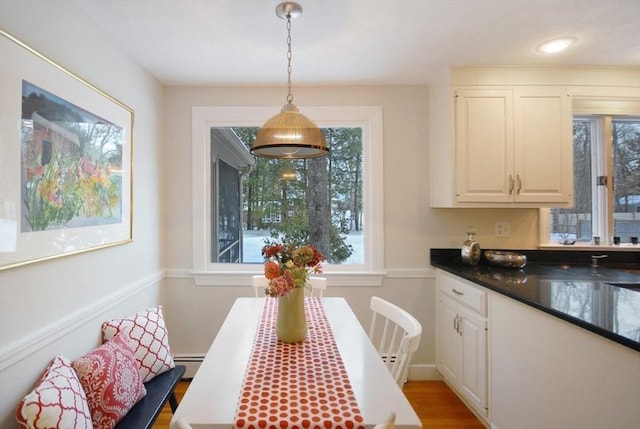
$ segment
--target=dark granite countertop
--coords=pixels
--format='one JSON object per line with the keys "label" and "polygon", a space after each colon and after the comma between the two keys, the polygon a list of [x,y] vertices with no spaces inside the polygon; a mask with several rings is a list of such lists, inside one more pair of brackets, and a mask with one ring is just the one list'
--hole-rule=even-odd
{"label": "dark granite countertop", "polygon": [[527,256],[527,265],[521,269],[502,268],[490,264],[484,257],[484,250],[480,263],[476,266],[467,266],[462,263],[459,249],[431,249],[431,265],[555,316],[640,352],[640,252],[612,252],[603,260],[599,260],[599,268],[591,268],[591,254],[604,254],[607,252],[514,250]]}

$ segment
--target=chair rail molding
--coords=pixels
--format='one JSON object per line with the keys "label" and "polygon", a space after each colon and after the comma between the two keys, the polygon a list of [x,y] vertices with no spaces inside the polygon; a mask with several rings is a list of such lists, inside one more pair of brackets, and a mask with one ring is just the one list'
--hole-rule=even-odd
{"label": "chair rail molding", "polygon": [[30,355],[65,336],[102,314],[115,307],[148,288],[158,284],[163,279],[162,272],[151,274],[112,294],[108,295],[76,312],[70,314],[49,325],[5,346],[0,349],[0,372]]}

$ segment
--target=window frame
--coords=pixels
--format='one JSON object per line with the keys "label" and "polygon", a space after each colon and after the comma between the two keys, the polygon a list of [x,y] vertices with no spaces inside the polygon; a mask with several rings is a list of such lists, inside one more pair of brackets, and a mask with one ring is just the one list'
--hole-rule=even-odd
{"label": "window frame", "polygon": [[[263,264],[232,264],[211,262],[211,221],[211,151],[210,130],[214,127],[258,127],[282,107],[271,106],[193,106],[192,114],[192,273],[196,285],[219,286],[247,285],[249,276],[262,273]],[[384,275],[383,162],[383,118],[381,106],[299,106],[300,110],[313,119],[320,128],[361,127],[363,132],[364,198],[364,222],[365,228],[363,236],[364,265],[324,264],[324,274],[333,285],[381,286]]]}
{"label": "window frame", "polygon": [[[601,141],[592,148],[592,174],[596,176],[606,175],[610,183],[613,172],[609,171],[611,167],[611,122],[619,117],[640,117],[640,98],[632,97],[603,98],[583,97],[573,97],[573,103],[572,120],[579,119],[594,120],[592,134]],[[577,242],[571,247],[631,251],[640,251],[637,247],[616,245],[609,243],[609,237],[613,228],[613,215],[612,211],[614,194],[607,189],[597,186],[592,187],[592,198],[601,209],[592,212],[592,229],[593,235],[600,235],[600,245]],[[539,213],[539,249],[558,249],[567,250],[567,245],[550,242],[550,225],[549,220],[551,208],[540,208]]]}

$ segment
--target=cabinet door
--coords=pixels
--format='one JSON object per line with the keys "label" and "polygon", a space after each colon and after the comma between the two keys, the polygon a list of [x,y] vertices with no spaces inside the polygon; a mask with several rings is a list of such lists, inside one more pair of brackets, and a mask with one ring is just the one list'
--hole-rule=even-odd
{"label": "cabinet door", "polygon": [[463,311],[459,328],[462,333],[462,352],[463,356],[462,373],[459,379],[461,389],[469,402],[480,412],[487,416],[487,342],[486,319],[477,316],[467,311]]}
{"label": "cabinet door", "polygon": [[513,94],[511,90],[456,90],[455,97],[456,192],[456,202],[511,203],[513,198],[512,194],[513,168]]}
{"label": "cabinet door", "polygon": [[437,368],[446,379],[454,385],[458,384],[457,380],[462,368],[462,343],[458,332],[456,328],[458,325],[458,318],[457,305],[454,301],[438,292],[438,301],[436,311],[437,316],[436,325],[436,352]]}
{"label": "cabinet door", "polygon": [[514,109],[515,113],[514,148],[515,177],[516,181],[514,201],[525,203],[561,203],[565,205],[571,204],[573,191],[572,138],[572,124],[571,101],[565,88],[517,88],[515,92]]}

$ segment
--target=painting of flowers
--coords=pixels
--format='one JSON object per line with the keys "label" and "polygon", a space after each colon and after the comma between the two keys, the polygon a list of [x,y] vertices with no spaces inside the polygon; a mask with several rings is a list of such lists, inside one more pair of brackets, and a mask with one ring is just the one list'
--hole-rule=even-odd
{"label": "painting of flowers", "polygon": [[21,232],[115,223],[121,222],[122,180],[121,182],[123,135],[122,128],[60,98],[46,90],[23,80],[21,146],[22,168],[22,207]]}
{"label": "painting of flowers", "polygon": [[3,125],[0,129],[0,270],[10,269],[30,263],[133,242],[133,136],[134,112],[131,108],[0,29],[0,50],[3,62],[0,78],[0,117]]}

